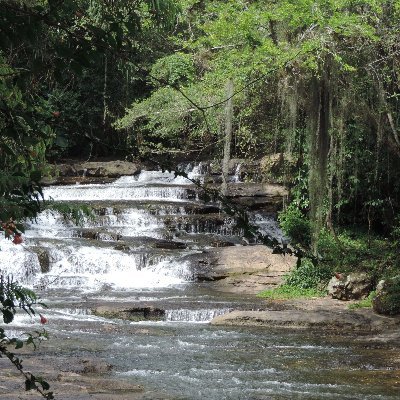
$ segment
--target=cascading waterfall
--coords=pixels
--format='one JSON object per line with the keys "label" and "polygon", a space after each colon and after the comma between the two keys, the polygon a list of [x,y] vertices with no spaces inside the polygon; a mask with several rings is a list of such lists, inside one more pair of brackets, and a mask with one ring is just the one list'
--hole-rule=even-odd
{"label": "cascading waterfall", "polygon": [[[124,176],[109,184],[71,185],[45,188],[44,193],[45,199],[54,201],[90,203],[94,208],[93,217],[83,217],[81,226],[77,226],[58,212],[46,209],[34,221],[26,221],[25,243],[20,248],[2,239],[2,271],[11,274],[23,283],[36,287],[65,288],[94,291],[107,287],[115,290],[164,287],[190,281],[191,275],[187,266],[181,259],[190,252],[199,251],[195,249],[167,250],[157,250],[157,240],[175,239],[178,232],[188,233],[194,240],[197,234],[207,234],[231,236],[240,235],[240,231],[235,230],[233,219],[220,216],[200,218],[195,212],[187,213],[186,209],[200,203],[196,199],[195,189],[189,180],[172,172],[152,171],[143,171],[137,176]],[[202,180],[208,167],[206,164],[190,165],[182,167],[190,178]],[[42,260],[45,253],[45,264]]]}
{"label": "cascading waterfall", "polygon": [[0,272],[4,275],[11,275],[23,285],[31,285],[34,281],[35,277],[41,272],[41,270],[37,255],[24,245],[15,245],[10,241],[6,239],[1,234],[0,239],[0,253],[1,257]]}

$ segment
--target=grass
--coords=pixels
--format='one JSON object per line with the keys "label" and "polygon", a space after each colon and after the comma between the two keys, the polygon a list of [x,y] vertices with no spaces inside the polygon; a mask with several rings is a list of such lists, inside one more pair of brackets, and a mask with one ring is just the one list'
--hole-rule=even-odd
{"label": "grass", "polygon": [[325,295],[325,292],[313,288],[311,289],[305,289],[285,284],[275,289],[271,289],[260,292],[257,296],[261,298],[275,300],[303,299],[308,299],[316,297],[321,297]]}
{"label": "grass", "polygon": [[371,308],[372,306],[372,301],[376,293],[374,292],[376,291],[372,291],[366,299],[364,299],[352,304],[350,304],[348,308],[351,309],[367,308]]}

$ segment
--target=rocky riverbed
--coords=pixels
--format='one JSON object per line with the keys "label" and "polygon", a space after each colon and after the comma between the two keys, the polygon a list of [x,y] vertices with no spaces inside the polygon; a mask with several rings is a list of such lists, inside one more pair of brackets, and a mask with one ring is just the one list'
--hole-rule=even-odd
{"label": "rocky riverbed", "polygon": [[[399,318],[389,318],[376,315],[370,310],[348,310],[349,303],[328,298],[318,298],[307,300],[279,301],[267,301],[260,299],[256,303],[263,310],[237,310],[214,318],[210,325],[230,333],[228,329],[255,329],[267,336],[273,331],[283,336],[302,331],[307,333],[308,338],[329,338],[330,343],[334,343],[336,338],[342,342],[355,343],[373,353],[385,369],[373,371],[358,379],[369,379],[365,384],[370,385],[388,384],[395,390],[400,390],[400,366],[399,347],[400,339]],[[55,398],[61,400],[137,400],[176,399],[181,397],[170,396],[162,390],[158,391],[141,384],[139,378],[135,384],[127,377],[116,376],[112,364],[104,361],[102,357],[83,357],[78,355],[60,356],[57,349],[57,337],[52,337],[50,341],[41,345],[35,353],[24,350],[19,352],[26,370],[45,377],[55,394]],[[23,378],[9,363],[7,359],[0,359],[0,399],[9,400],[40,398],[33,392],[23,392]],[[156,325],[142,326],[133,324],[129,328],[132,337],[148,336],[150,344],[153,336],[161,335]],[[109,318],[109,323],[103,322],[101,326],[101,332],[109,332],[117,337],[121,328],[115,324],[115,315]],[[342,358],[344,365],[348,362]],[[124,333],[128,329],[125,324]]]}

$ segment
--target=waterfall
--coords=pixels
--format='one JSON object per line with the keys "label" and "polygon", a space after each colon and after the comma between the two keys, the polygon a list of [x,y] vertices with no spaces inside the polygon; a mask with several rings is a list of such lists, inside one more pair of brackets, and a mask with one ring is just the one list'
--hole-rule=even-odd
{"label": "waterfall", "polygon": [[242,165],[243,164],[239,162],[236,166],[234,174],[231,181],[236,183],[241,182],[240,177],[240,172]]}
{"label": "waterfall", "polygon": [[[11,274],[22,283],[37,288],[75,289],[83,292],[140,290],[146,290],[182,285],[192,280],[190,269],[185,260],[188,254],[201,251],[204,246],[209,246],[206,237],[222,237],[225,241],[229,237],[240,237],[243,232],[235,227],[235,220],[220,213],[215,205],[208,208],[198,201],[195,187],[190,180],[169,172],[143,170],[138,176],[125,176],[107,184],[52,186],[44,189],[44,196],[47,200],[84,203],[93,206],[93,216],[83,218],[79,227],[56,211],[46,210],[39,214],[35,220],[26,220],[25,225],[24,244],[18,246],[3,238],[0,242],[2,259],[1,268],[3,274]],[[196,321],[210,319],[215,311],[210,310],[184,311],[175,311],[168,314],[169,320],[191,320]],[[183,165],[179,167],[192,179],[204,180],[204,173],[209,170],[209,163]],[[259,224],[266,222],[261,215],[256,218]],[[272,226],[263,225],[264,229],[271,229]]]}

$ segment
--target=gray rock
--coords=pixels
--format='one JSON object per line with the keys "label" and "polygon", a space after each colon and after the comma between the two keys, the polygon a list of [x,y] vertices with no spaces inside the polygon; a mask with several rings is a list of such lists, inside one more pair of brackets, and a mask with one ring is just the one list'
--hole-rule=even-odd
{"label": "gray rock", "polygon": [[113,367],[112,365],[101,360],[93,359],[79,359],[75,365],[71,366],[72,370],[71,372],[82,374],[103,374],[111,371]]}
{"label": "gray rock", "polygon": [[372,279],[365,273],[352,273],[346,276],[340,277],[342,278],[333,277],[328,284],[328,293],[332,298],[342,300],[357,300],[366,298],[369,294],[372,288]]}
{"label": "gray rock", "polygon": [[74,166],[70,164],[59,164],[55,169],[61,177],[62,176],[76,176],[77,174],[77,172]]}
{"label": "gray rock", "polygon": [[[228,183],[227,198],[240,205],[255,210],[262,210],[266,212],[274,213],[278,211],[282,208],[284,198],[288,196],[288,191],[284,186],[275,184],[263,183]],[[221,185],[208,185],[209,188],[219,190]]]}
{"label": "gray rock", "polygon": [[116,160],[118,161],[98,162],[86,162],[74,165],[78,176],[81,176],[85,174],[88,176],[101,177],[109,177],[116,178],[121,176],[130,175],[134,175],[140,172],[138,164],[132,162],[122,161]]}
{"label": "gray rock", "polygon": [[241,311],[237,310],[214,318],[211,322],[212,325],[232,326],[254,326],[270,328],[309,329],[313,329],[326,332],[380,332],[389,329],[398,329],[399,321],[388,317],[378,316],[370,310],[357,311],[324,309],[312,310],[295,310],[283,310],[277,311],[273,310],[257,311]]}
{"label": "gray rock", "polygon": [[50,270],[50,261],[49,254],[47,249],[42,247],[32,247],[31,250],[37,254],[42,273],[48,273]]}
{"label": "gray rock", "polygon": [[193,255],[189,255],[186,259],[191,267],[194,280],[205,282],[213,282],[213,287],[218,290],[230,292],[255,294],[264,289],[275,287],[283,282],[284,276],[293,268],[296,263],[296,258],[288,255],[273,254],[272,249],[262,245],[255,245],[253,246],[234,246],[217,248]]}
{"label": "gray rock", "polygon": [[158,320],[163,320],[165,316],[165,310],[151,306],[131,306],[133,307],[125,306],[127,307],[115,306],[110,305],[108,306],[99,306],[92,309],[93,314],[99,316],[106,318],[112,318],[123,319],[133,321]]}
{"label": "gray rock", "polygon": [[153,247],[163,249],[172,249],[170,250],[177,249],[185,249],[187,246],[186,242],[167,240],[158,240],[160,241],[156,241],[153,245]]}
{"label": "gray rock", "polygon": [[132,162],[116,160],[117,161],[97,162],[89,162],[77,163],[59,164],[54,166],[52,174],[53,178],[44,178],[42,182],[44,184],[70,184],[78,182],[81,183],[107,183],[118,177],[129,175],[135,175],[140,172],[140,168],[139,164]]}

